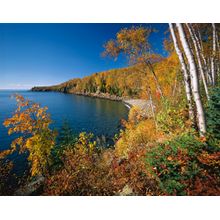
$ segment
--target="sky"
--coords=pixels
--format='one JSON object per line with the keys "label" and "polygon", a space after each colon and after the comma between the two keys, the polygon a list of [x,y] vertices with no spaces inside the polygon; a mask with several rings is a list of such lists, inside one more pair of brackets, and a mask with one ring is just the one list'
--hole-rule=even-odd
{"label": "sky", "polygon": [[[101,57],[104,43],[110,39],[113,39],[118,31],[123,28],[141,24],[106,24],[102,23],[98,24],[77,24],[0,24],[0,89],[29,89],[34,86],[53,85],[61,83],[73,78],[83,77],[90,74],[116,68],[124,67],[128,65],[126,60],[123,56],[115,62],[113,59]],[[159,31],[152,34],[149,40],[155,50],[166,57],[166,53],[163,48],[164,32],[168,29],[168,24],[142,24],[142,26],[153,27]]]}

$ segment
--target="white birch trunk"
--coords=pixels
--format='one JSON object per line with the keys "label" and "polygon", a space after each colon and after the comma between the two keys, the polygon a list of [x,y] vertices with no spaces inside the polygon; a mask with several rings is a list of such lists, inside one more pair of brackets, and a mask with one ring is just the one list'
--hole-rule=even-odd
{"label": "white birch trunk", "polygon": [[196,37],[193,32],[193,28],[190,24],[186,24],[187,27],[189,31],[191,38],[193,42],[196,54],[198,64],[200,73],[201,74],[204,87],[207,98],[209,101],[209,93],[206,80],[205,76],[204,71],[200,57],[199,48],[199,46],[196,41]]}
{"label": "white birch trunk", "polygon": [[216,83],[216,77],[215,62],[216,46],[216,32],[215,25],[216,24],[212,23],[213,35],[213,51],[211,61],[211,67],[212,81],[213,87]]}
{"label": "white birch trunk", "polygon": [[198,126],[199,130],[201,135],[204,135],[206,132],[206,124],[204,111],[202,102],[201,100],[199,88],[198,73],[195,61],[192,53],[189,47],[189,45],[186,39],[186,37],[182,24],[178,23],[177,22],[177,27],[180,37],[180,38],[186,57],[187,58],[190,70],[190,74],[192,91],[196,107],[197,112]]}
{"label": "white birch trunk", "polygon": [[186,64],[184,58],[184,57],[179,47],[175,33],[174,29],[173,24],[169,23],[169,26],[170,30],[174,45],[174,47],[178,56],[181,66],[182,71],[184,78],[184,82],[186,94],[188,104],[189,108],[189,116],[191,120],[194,120],[194,114],[192,104],[192,96],[190,82],[190,78],[188,73]]}
{"label": "white birch trunk", "polygon": [[[212,81],[209,70],[206,59],[204,55],[203,45],[202,40],[201,34],[198,29],[197,32],[192,28],[192,31],[195,37],[195,39],[199,48],[199,53],[201,56],[203,63],[204,71],[206,79],[208,84],[211,85],[212,83]],[[198,33],[198,38],[197,36]]]}
{"label": "white birch trunk", "polygon": [[216,43],[217,55],[216,59],[217,59],[216,63],[217,67],[217,72],[219,78],[220,70],[220,48],[219,43],[218,34],[216,31]]}

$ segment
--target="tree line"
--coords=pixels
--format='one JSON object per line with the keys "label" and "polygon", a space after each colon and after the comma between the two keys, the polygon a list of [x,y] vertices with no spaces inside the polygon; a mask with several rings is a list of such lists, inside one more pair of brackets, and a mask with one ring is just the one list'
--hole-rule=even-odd
{"label": "tree line", "polygon": [[[170,22],[169,26],[174,46],[180,62],[182,71],[184,78],[185,90],[189,108],[189,115],[192,121],[194,121],[197,126],[199,130],[201,135],[205,134],[207,130],[204,107],[204,103],[209,99],[209,94],[211,89],[217,85],[220,72],[219,71],[219,43],[218,36],[215,24],[171,24]],[[201,90],[204,89],[205,93],[205,97],[202,97]]]}

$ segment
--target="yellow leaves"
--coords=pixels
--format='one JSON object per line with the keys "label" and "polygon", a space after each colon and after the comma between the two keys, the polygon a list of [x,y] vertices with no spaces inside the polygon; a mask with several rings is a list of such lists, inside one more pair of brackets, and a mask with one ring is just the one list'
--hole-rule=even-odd
{"label": "yellow leaves", "polygon": [[10,153],[11,155],[12,150],[5,150],[1,152],[0,153],[0,159],[2,159],[9,155]]}
{"label": "yellow leaves", "polygon": [[79,135],[78,141],[76,145],[76,149],[82,154],[92,154],[95,148],[97,143],[95,142],[97,141],[92,141],[93,135],[94,134],[88,133],[88,134],[85,132],[81,132]]}
{"label": "yellow leaves", "polygon": [[3,124],[6,128],[7,127],[10,125],[10,120],[5,120]]}
{"label": "yellow leaves", "polygon": [[9,128],[8,133],[8,135],[11,135],[14,131],[14,129],[13,128]]}
{"label": "yellow leaves", "polygon": [[145,148],[149,142],[156,139],[157,137],[157,133],[156,133],[154,121],[150,119],[148,119],[138,123],[137,125],[129,125],[132,123],[128,123],[128,125],[126,125],[126,129],[125,131],[121,133],[119,140],[116,142],[115,147],[116,155],[123,158],[128,156],[129,152],[140,147],[141,147]]}
{"label": "yellow leaves", "polygon": [[23,137],[18,137],[20,138],[17,138],[13,141],[11,145],[12,149],[16,150],[17,145],[18,146],[22,146],[23,142]]}
{"label": "yellow leaves", "polygon": [[10,118],[5,120],[4,125],[5,127],[9,127],[8,132],[9,135],[13,133],[22,133],[24,136],[17,138],[12,142],[11,146],[12,152],[19,147],[19,151],[22,152],[28,151],[29,155],[28,159],[31,163],[32,167],[32,175],[36,175],[41,174],[47,170],[47,166],[49,162],[50,153],[55,144],[56,133],[48,128],[51,121],[50,116],[47,112],[47,107],[42,108],[37,104],[25,99],[19,95],[15,95],[18,107],[14,115]]}

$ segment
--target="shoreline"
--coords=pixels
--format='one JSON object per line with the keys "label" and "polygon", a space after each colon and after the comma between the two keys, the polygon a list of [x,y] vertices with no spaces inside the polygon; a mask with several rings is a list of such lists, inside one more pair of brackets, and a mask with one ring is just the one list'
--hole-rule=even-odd
{"label": "shoreline", "polygon": [[150,116],[151,114],[151,105],[150,100],[142,99],[137,99],[129,97],[121,97],[114,95],[113,95],[106,93],[91,93],[73,92],[68,92],[56,90],[52,90],[48,88],[43,88],[35,87],[30,90],[30,91],[35,92],[59,92],[68,94],[72,94],[82,96],[94,98],[98,98],[103,99],[114,101],[122,102],[129,110],[133,107],[137,107],[138,108],[145,113]]}

